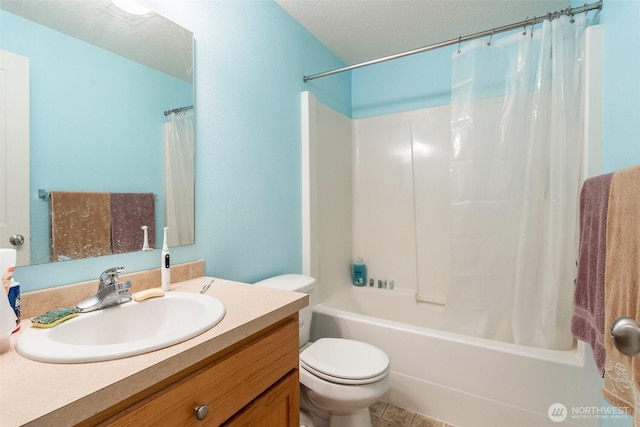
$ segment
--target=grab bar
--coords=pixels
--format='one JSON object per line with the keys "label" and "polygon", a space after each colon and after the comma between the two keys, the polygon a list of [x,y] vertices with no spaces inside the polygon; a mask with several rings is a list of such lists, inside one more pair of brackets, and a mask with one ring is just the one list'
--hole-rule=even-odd
{"label": "grab bar", "polygon": [[614,321],[611,327],[611,338],[615,347],[623,354],[629,356],[634,356],[640,352],[640,324],[635,319],[628,317],[620,317]]}

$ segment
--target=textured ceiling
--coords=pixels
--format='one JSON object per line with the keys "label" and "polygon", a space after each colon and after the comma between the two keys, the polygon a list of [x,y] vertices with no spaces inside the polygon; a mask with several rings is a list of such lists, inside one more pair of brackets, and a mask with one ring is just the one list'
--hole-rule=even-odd
{"label": "textured ceiling", "polygon": [[141,18],[124,13],[113,5],[110,0],[0,0],[0,8],[9,12],[66,34],[189,82],[193,81],[193,37],[191,32],[154,13]]}
{"label": "textured ceiling", "polygon": [[[390,55],[506,25],[566,8],[569,0],[275,0],[288,12],[348,65]],[[156,15],[136,26],[114,20],[115,32],[109,33],[106,29],[108,14],[103,11],[110,6],[110,0],[0,0],[1,8],[121,54],[189,81],[191,77],[190,65],[185,68],[183,61],[191,65],[191,34],[177,26],[177,34],[166,30],[159,22],[163,19]],[[135,43],[130,45],[129,34],[136,34]],[[153,50],[152,46],[161,46],[161,51]]]}
{"label": "textured ceiling", "polygon": [[276,0],[282,7],[348,65],[390,55],[507,25],[568,8],[569,0],[360,0]]}

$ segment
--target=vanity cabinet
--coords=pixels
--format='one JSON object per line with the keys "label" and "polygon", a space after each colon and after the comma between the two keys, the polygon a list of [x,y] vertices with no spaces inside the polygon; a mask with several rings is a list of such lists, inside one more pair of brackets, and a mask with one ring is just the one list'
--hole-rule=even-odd
{"label": "vanity cabinet", "polygon": [[[211,356],[199,364],[177,374],[160,384],[126,400],[115,407],[101,413],[87,421],[86,425],[131,426],[151,425],[156,426],[265,426],[282,427],[299,425],[298,326],[298,317],[297,313],[253,335],[217,354]],[[198,420],[196,413],[203,419]]]}

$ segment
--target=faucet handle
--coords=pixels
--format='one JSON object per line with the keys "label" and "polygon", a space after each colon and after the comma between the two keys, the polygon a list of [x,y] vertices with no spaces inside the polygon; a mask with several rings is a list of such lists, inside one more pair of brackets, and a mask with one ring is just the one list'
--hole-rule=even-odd
{"label": "faucet handle", "polygon": [[119,279],[118,274],[124,271],[124,267],[113,267],[108,269],[101,273],[100,278],[100,282],[99,287],[101,288],[112,285],[117,284]]}
{"label": "faucet handle", "polygon": [[116,292],[121,292],[119,293],[125,292],[130,289],[131,289],[131,283],[128,279],[127,281],[116,283],[114,286]]}

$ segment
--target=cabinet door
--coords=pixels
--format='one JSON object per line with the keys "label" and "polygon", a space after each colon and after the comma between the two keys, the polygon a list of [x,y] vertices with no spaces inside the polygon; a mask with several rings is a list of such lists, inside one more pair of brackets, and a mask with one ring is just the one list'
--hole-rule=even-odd
{"label": "cabinet door", "polygon": [[[245,408],[282,379],[294,372],[297,381],[297,370],[299,361],[298,348],[298,322],[297,317],[237,351],[226,356],[200,371],[183,379],[125,410],[106,422],[110,427],[137,427],[142,425],[175,426],[183,427],[204,425],[211,426],[218,426]],[[209,410],[204,420],[198,422],[193,409],[205,405]]]}
{"label": "cabinet door", "polygon": [[299,382],[298,371],[295,370],[283,378],[248,405],[224,425],[228,427],[240,427],[244,426],[259,427],[299,427]]}

